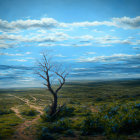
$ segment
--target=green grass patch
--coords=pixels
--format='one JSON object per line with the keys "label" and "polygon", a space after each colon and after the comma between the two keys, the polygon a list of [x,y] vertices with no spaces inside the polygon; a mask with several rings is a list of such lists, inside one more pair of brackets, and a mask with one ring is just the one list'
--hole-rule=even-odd
{"label": "green grass patch", "polygon": [[13,112],[12,114],[0,115],[0,137],[1,139],[5,139],[11,137],[11,134],[12,136],[15,130],[15,128],[18,124],[22,123],[22,120],[17,117]]}

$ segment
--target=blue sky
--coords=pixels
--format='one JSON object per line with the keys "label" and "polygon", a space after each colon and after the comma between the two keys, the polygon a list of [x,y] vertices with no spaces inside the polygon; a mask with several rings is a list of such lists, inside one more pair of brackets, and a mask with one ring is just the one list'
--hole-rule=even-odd
{"label": "blue sky", "polygon": [[126,78],[140,78],[140,11],[139,9],[140,1],[138,0],[66,0],[0,0],[0,88],[17,87],[34,87],[42,85],[42,81],[34,74],[34,67],[36,67],[36,60],[41,58],[40,52],[45,49],[50,50],[56,62],[63,64],[70,67],[70,72],[68,80],[100,80]]}

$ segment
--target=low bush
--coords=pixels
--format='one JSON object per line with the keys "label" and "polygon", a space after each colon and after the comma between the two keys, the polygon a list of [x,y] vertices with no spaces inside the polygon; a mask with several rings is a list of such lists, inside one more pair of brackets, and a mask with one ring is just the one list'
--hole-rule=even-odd
{"label": "low bush", "polygon": [[140,126],[140,111],[137,107],[139,103],[134,102],[130,103],[132,102],[124,104],[110,104],[109,106],[105,106],[101,109],[99,113],[100,117],[102,120],[106,128],[106,133],[129,134],[131,134],[138,131],[140,128],[137,126]]}
{"label": "low bush", "polygon": [[83,121],[81,127],[81,131],[82,135],[89,135],[100,134],[104,133],[106,135],[117,135],[115,136],[122,134],[120,135],[132,134],[140,131],[140,104],[135,102],[131,102],[123,104],[115,103],[111,104],[102,106],[99,111],[96,115],[87,115]]}
{"label": "low bush", "polygon": [[0,109],[0,115],[10,114],[14,112],[10,109]]}
{"label": "low bush", "polygon": [[76,114],[74,115],[82,116],[86,116],[86,115],[91,113],[91,112],[90,108],[89,110],[87,106],[77,106],[75,109],[74,113]]}
{"label": "low bush", "polygon": [[41,116],[42,120],[45,121],[55,121],[60,119],[64,117],[69,117],[74,115],[74,109],[75,111],[74,107],[66,106],[65,105],[63,106],[58,108],[59,111],[57,112],[56,113],[54,116],[50,116],[49,114],[50,110],[50,107],[47,107],[43,110],[46,112],[42,115]]}
{"label": "low bush", "polygon": [[54,140],[55,139],[55,135],[58,134],[60,134],[64,133],[66,135],[75,135],[71,133],[73,132],[71,132],[67,130],[71,129],[71,124],[72,124],[71,120],[64,118],[63,118],[57,121],[52,123],[53,122],[48,122],[45,127],[43,126],[40,136],[39,140],[48,140],[46,139],[50,140]]}
{"label": "low bush", "polygon": [[48,125],[49,132],[54,133],[56,133],[64,131],[69,129],[70,127],[71,129],[71,120],[70,120],[66,118],[63,118],[55,122],[50,124],[51,125]]}
{"label": "low bush", "polygon": [[28,116],[36,116],[39,112],[34,109],[30,109],[26,110],[24,110],[20,113],[23,115]]}
{"label": "low bush", "polygon": [[[99,110],[98,108],[98,112],[92,113],[94,112],[88,111],[87,107],[78,106],[74,108],[67,108],[66,106],[53,122],[51,122],[47,121],[47,129],[48,133],[52,134],[56,133],[60,134],[64,134],[64,136],[74,136],[74,134],[73,130],[76,131],[80,131],[81,136],[92,135],[104,135],[108,138],[116,140],[125,138],[125,136],[130,135],[136,134],[140,132],[140,103],[138,102],[133,101],[129,101],[124,103],[119,102],[106,104],[101,106]],[[67,119],[66,115],[67,116],[72,116],[70,115],[74,114],[74,117],[71,118],[71,120]],[[44,118],[48,118],[48,120],[50,120],[49,115]]]}
{"label": "low bush", "polygon": [[64,132],[64,136],[69,137],[75,137],[75,134],[73,130],[70,129]]}
{"label": "low bush", "polygon": [[101,122],[100,118],[97,117],[99,116],[94,116],[90,114],[86,116],[81,125],[81,134],[84,135],[93,135],[102,134],[104,130],[104,127],[102,123]]}
{"label": "low bush", "polygon": [[39,137],[39,140],[55,140],[54,136],[51,136],[53,135],[49,133],[51,132],[49,132],[47,127],[43,127],[42,130],[42,131]]}
{"label": "low bush", "polygon": [[95,101],[103,101],[104,99],[99,97],[95,99],[97,100]]}
{"label": "low bush", "polygon": [[60,118],[65,117],[69,117],[75,115],[73,113],[75,109],[74,107],[67,106],[63,106],[61,110],[58,115]]}

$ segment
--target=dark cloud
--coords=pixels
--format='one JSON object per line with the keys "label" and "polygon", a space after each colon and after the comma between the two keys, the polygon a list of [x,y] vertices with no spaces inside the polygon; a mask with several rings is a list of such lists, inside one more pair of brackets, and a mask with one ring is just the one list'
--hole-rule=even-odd
{"label": "dark cloud", "polygon": [[133,47],[133,49],[138,50],[140,50],[140,47]]}
{"label": "dark cloud", "polygon": [[90,41],[78,41],[81,43],[90,43]]}
{"label": "dark cloud", "polygon": [[125,28],[135,29],[136,28],[140,28],[140,16],[138,16],[134,18],[127,17],[117,18],[113,18],[113,20],[118,27]]}
{"label": "dark cloud", "polygon": [[115,74],[121,74],[119,75],[125,74],[127,73],[128,75],[135,74],[139,74],[140,72],[140,63],[138,60],[137,63],[106,63],[108,64],[102,63],[103,64],[96,63],[95,65],[95,62],[92,66],[91,62],[89,66],[88,63],[86,63],[82,65],[81,64],[81,68],[74,68],[71,74],[73,78],[74,76],[77,77],[99,77],[97,78],[103,77],[103,76],[107,78],[107,75],[108,77],[111,73],[112,75]]}
{"label": "dark cloud", "polygon": [[8,65],[0,65],[0,70],[6,70],[11,69],[24,70],[33,70],[35,68],[33,67],[22,66]]}
{"label": "dark cloud", "polygon": [[0,76],[0,80],[4,82],[4,81],[13,80],[11,81],[15,80],[19,80],[23,78],[23,77],[28,75],[29,71],[31,76],[31,74],[33,74],[34,67],[21,66],[7,65],[0,65],[0,69],[1,75]]}
{"label": "dark cloud", "polygon": [[13,74],[8,74],[5,76],[0,76],[0,80],[4,81],[15,80],[20,79],[17,75]]}

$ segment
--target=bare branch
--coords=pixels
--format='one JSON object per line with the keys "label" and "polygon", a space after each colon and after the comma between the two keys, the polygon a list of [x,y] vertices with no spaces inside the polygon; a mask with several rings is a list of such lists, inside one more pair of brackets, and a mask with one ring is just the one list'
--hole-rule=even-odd
{"label": "bare branch", "polygon": [[41,74],[38,72],[36,73],[42,78],[47,81],[46,77],[45,77]]}
{"label": "bare branch", "polygon": [[57,72],[54,73],[62,79],[58,79],[58,80],[60,84],[58,88],[56,89],[56,93],[58,93],[58,92],[62,87],[65,83],[65,79],[68,74],[67,72],[64,76],[63,74],[66,72],[63,72],[60,74]]}
{"label": "bare branch", "polygon": [[[42,61],[39,61],[38,64],[39,69],[38,70],[39,72],[37,74],[46,81],[44,85],[47,86],[48,90],[53,94],[57,94],[58,92],[62,87],[65,83],[65,79],[68,74],[67,72],[66,74],[66,70],[63,70],[63,68],[61,64],[58,65],[52,62],[47,52],[43,52],[42,55]],[[57,89],[56,90],[55,92],[52,88],[52,82],[56,80],[53,80],[53,78],[57,79],[59,83],[59,85]]]}

